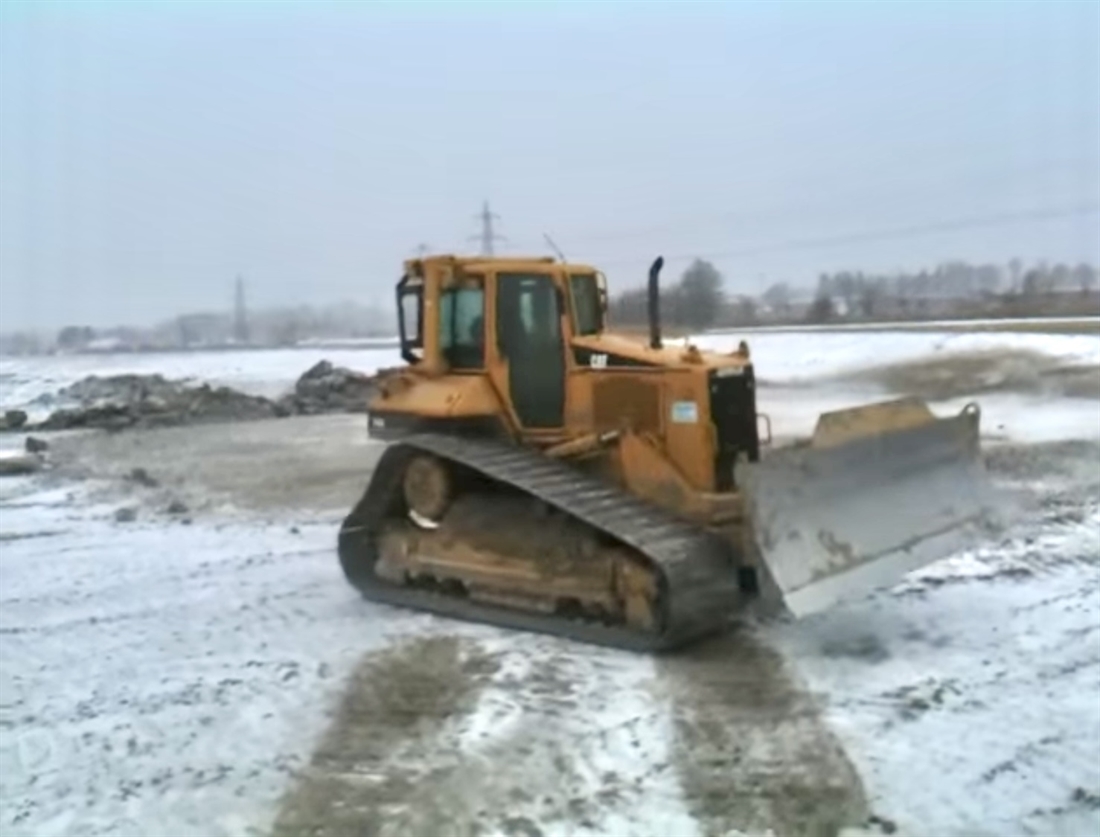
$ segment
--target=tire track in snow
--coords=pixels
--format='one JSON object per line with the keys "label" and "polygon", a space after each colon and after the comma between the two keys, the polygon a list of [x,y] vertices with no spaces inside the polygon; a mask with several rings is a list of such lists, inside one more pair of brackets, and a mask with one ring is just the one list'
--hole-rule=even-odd
{"label": "tire track in snow", "polygon": [[675,711],[674,760],[689,807],[705,837],[724,837],[728,834],[781,834],[785,837],[810,837],[838,833],[842,827],[859,825],[867,819],[867,807],[861,782],[838,740],[826,725],[815,696],[800,682],[783,660],[747,625],[729,635],[660,659],[663,688],[673,696]]}
{"label": "tire track in snow", "polygon": [[[404,649],[369,655],[348,688],[339,717],[314,755],[310,771],[284,801],[275,835],[369,833],[387,837],[418,837],[423,834],[585,835],[670,833],[692,837],[696,826],[683,806],[676,777],[668,758],[668,706],[651,696],[652,659],[549,638],[424,617],[447,634],[411,640]],[[433,699],[410,725],[405,711],[424,703],[424,695],[456,694],[443,718]]]}
{"label": "tire track in snow", "polygon": [[0,510],[4,531],[34,529],[44,520],[66,517],[72,530],[49,539],[9,540],[0,551],[0,768],[0,829],[11,835],[63,833],[221,835],[263,832],[292,773],[306,758],[342,676],[366,648],[385,640],[385,631],[403,623],[400,613],[383,628],[374,610],[343,584],[332,551],[332,528],[303,526],[295,536],[284,526],[113,524],[98,510],[50,497],[38,503],[26,495],[17,508],[5,502]]}

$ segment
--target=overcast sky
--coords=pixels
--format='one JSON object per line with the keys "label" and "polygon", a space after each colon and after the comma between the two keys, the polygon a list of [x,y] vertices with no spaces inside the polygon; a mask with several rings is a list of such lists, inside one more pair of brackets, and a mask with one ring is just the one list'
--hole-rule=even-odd
{"label": "overcast sky", "polygon": [[191,3],[117,2],[35,3],[0,3],[0,329],[152,322],[184,311],[230,308],[235,274],[245,275],[251,306],[354,301],[387,305],[402,262],[423,242],[438,250],[476,250],[477,212],[486,198],[500,215],[501,251],[543,254],[548,232],[571,259],[603,265],[614,287],[635,286],[658,251],[674,277],[692,254],[713,259],[734,291],[757,291],[779,279],[810,285],[820,270],[917,268],[944,260],[1100,260],[1100,4],[1092,2],[677,3]]}

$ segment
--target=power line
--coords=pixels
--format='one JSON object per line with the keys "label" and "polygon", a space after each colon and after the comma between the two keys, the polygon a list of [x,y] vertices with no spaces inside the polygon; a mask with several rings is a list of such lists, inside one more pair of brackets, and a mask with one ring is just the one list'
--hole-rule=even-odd
{"label": "power line", "polygon": [[[788,240],[750,247],[706,253],[694,253],[668,256],[665,260],[689,260],[694,258],[727,259],[756,256],[770,253],[820,249],[848,244],[912,238],[932,234],[970,229],[1003,226],[1029,221],[1043,221],[1100,214],[1100,205],[1079,205],[1080,206],[1043,209],[983,216],[976,216],[948,221],[844,234],[835,236]],[[637,263],[637,259],[603,263],[624,265]]]}
{"label": "power line", "polygon": [[[655,226],[609,230],[593,233],[582,231],[572,235],[571,239],[588,245],[605,242],[640,239],[687,230],[695,231],[702,225],[751,222],[763,219],[782,219],[793,210],[797,211],[820,202],[826,207],[832,207],[841,202],[857,202],[867,205],[870,199],[876,200],[888,194],[894,203],[899,198],[897,182],[892,183],[879,181],[878,185],[890,187],[884,191],[871,193],[861,190],[830,191],[817,194],[801,194],[796,202],[755,208],[710,212],[692,216],[683,216]],[[1083,169],[1096,165],[1097,160],[1076,158],[1072,159],[1049,159],[1033,165],[986,170],[976,175],[953,177],[952,181],[956,186],[963,184],[973,187],[991,182],[997,184],[1007,182],[1022,175],[1037,175],[1045,173],[1076,170],[1080,174]],[[936,172],[920,172],[925,177]]]}

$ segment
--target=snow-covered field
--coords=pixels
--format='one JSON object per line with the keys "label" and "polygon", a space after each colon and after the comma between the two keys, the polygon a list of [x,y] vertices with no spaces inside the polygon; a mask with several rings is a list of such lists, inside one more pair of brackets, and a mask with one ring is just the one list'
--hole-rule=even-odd
{"label": "snow-covered field", "polygon": [[[872,332],[846,331],[808,332],[761,331],[724,334],[708,334],[692,339],[701,349],[734,350],[742,338],[750,344],[758,378],[772,385],[819,381],[822,376],[834,376],[878,365],[990,350],[1031,351],[1046,355],[1066,365],[1100,365],[1100,335],[1071,335],[1032,333]],[[309,348],[262,351],[235,351],[141,354],[119,354],[0,358],[0,410],[24,406],[88,375],[143,374],[159,373],[168,378],[201,381],[231,386],[250,393],[272,397],[288,391],[301,373],[322,359],[366,373],[402,363],[396,348],[339,349]]]}
{"label": "snow-covered field", "polygon": [[[1047,326],[1048,331],[1059,331],[1061,326],[1072,325],[1075,331],[1082,326],[1092,326],[1092,330],[1100,333],[1100,316],[1087,316],[1003,317],[992,318],[921,320],[886,322],[837,322],[813,325],[803,324],[766,326],[758,330],[771,333],[872,332],[888,331],[893,332],[948,330],[959,331],[990,329],[1002,332],[1009,330],[1043,330],[1037,327]],[[737,329],[711,329],[707,334],[722,334],[737,331]]]}
{"label": "snow-covered field", "polygon": [[325,704],[360,653],[383,640],[383,626],[365,622],[332,571],[330,527],[267,528],[231,525],[134,524],[124,529],[110,520],[111,509],[85,505],[66,488],[21,494],[9,488],[2,502],[2,581],[0,585],[0,817],[5,835],[239,835],[266,821],[291,770],[308,758],[311,741],[323,728]]}
{"label": "snow-covered field", "polygon": [[766,630],[766,634],[795,661],[810,685],[826,701],[828,721],[839,734],[862,777],[872,807],[914,835],[1021,835],[1083,837],[1100,833],[1100,498],[1095,493],[1080,519],[1064,522],[1047,519],[1045,527],[1023,526],[996,546],[936,564],[892,591],[798,623]]}
{"label": "snow-covered field", "polygon": [[836,376],[870,367],[923,359],[987,351],[1030,351],[1049,356],[1069,365],[1094,365],[1100,363],[1100,334],[1063,335],[1028,332],[982,332],[968,333],[946,332],[873,332],[843,331],[801,332],[749,331],[738,334],[709,334],[691,339],[701,348],[715,350],[733,350],[742,338],[749,344],[758,378],[766,382],[781,384],[816,381],[823,376]]}
{"label": "snow-covered field", "polygon": [[[647,689],[655,674],[652,660],[528,635],[514,637],[499,631],[366,604],[344,582],[333,556],[333,521],[276,525],[263,522],[115,523],[112,506],[89,504],[80,488],[36,489],[29,479],[3,483],[0,612],[0,816],[4,835],[124,835],[130,837],[249,835],[267,833],[291,777],[305,768],[346,680],[362,655],[420,637],[461,637],[478,643],[479,653],[498,661],[473,710],[436,730],[397,742],[386,754],[389,768],[416,777],[422,789],[410,811],[386,814],[409,828],[405,835],[447,833],[446,822],[486,809],[558,824],[561,834],[689,834],[693,826],[671,772],[654,774],[654,766],[669,764],[668,713],[656,713]],[[614,802],[588,811],[591,827],[578,829],[570,816],[570,801],[606,786],[617,794]],[[437,831],[427,825],[429,798],[465,801],[462,809],[448,808]],[[529,756],[501,782],[498,761],[518,743]],[[561,692],[526,688],[533,671],[544,679],[551,668],[564,686]],[[510,798],[509,791],[530,783],[539,793],[528,800]],[[540,789],[546,771],[558,773],[559,785]]]}
{"label": "snow-covered field", "polygon": [[[1100,450],[1100,400],[999,392],[982,398],[985,429],[1004,450],[996,478],[1029,502],[1014,528],[993,544],[930,567],[897,588],[797,623],[761,624],[712,651],[657,660],[368,605],[345,584],[334,558],[334,535],[342,507],[197,512],[169,517],[150,500],[128,524],[112,516],[134,500],[50,473],[0,482],[0,831],[6,835],[240,835],[268,833],[286,792],[323,794],[332,771],[313,755],[352,677],[375,685],[421,683],[422,690],[375,695],[369,709],[377,720],[439,692],[411,726],[407,720],[362,746],[370,765],[343,764],[354,741],[320,747],[368,793],[366,809],[391,836],[429,833],[675,835],[754,833],[807,834],[839,810],[858,810],[864,793],[870,812],[909,835],[1094,835],[1100,831]],[[747,334],[762,380],[793,384],[881,364],[995,348],[1039,352],[1065,365],[1100,364],[1100,337],[1005,334]],[[289,351],[2,361],[0,404],[13,407],[91,373],[158,372],[276,394],[321,357],[364,371],[396,363],[392,351]],[[763,387],[760,398],[780,432],[804,432],[820,410],[863,401],[865,393],[839,383],[823,387]],[[808,799],[824,814],[815,825],[790,807]],[[736,346],[738,335],[702,338],[707,346]],[[847,780],[840,743],[864,784]],[[327,459],[302,484],[331,478]],[[269,481],[257,446],[255,482]],[[964,397],[936,404],[943,411],[961,407]],[[461,690],[438,679],[453,669]],[[19,436],[0,436],[0,447],[18,445]],[[337,446],[317,458],[347,458]]]}
{"label": "snow-covered field", "polygon": [[55,406],[51,398],[58,390],[90,375],[106,376],[125,374],[160,374],[166,378],[229,386],[254,395],[276,397],[291,389],[297,377],[320,360],[327,359],[335,364],[367,372],[402,363],[396,348],[337,349],[329,348],[283,349],[285,350],[136,353],[0,358],[0,410],[18,408],[27,410],[33,421],[45,417]]}

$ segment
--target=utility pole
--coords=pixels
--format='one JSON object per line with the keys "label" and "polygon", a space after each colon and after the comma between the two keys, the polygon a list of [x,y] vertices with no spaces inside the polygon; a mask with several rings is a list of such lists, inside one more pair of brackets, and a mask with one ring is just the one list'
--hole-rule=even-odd
{"label": "utility pole", "polygon": [[494,252],[494,241],[506,241],[505,237],[496,234],[493,227],[493,220],[500,220],[500,216],[492,212],[487,199],[483,204],[483,209],[475,218],[481,222],[481,231],[479,235],[471,236],[470,240],[480,240],[481,255],[492,256]]}
{"label": "utility pole", "polygon": [[238,274],[236,278],[235,291],[234,334],[235,340],[240,344],[248,344],[249,336],[246,305],[244,284],[242,276]]}

